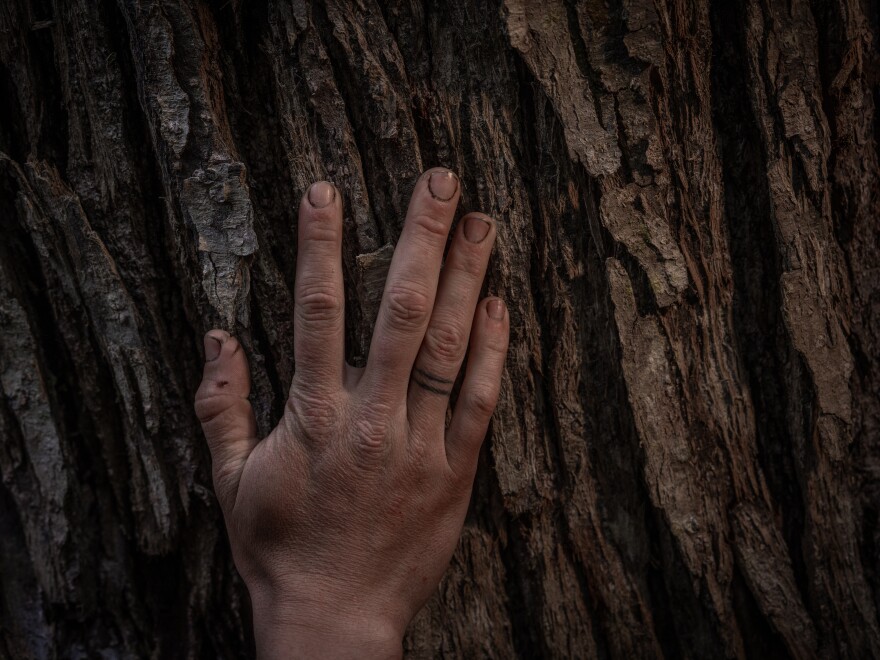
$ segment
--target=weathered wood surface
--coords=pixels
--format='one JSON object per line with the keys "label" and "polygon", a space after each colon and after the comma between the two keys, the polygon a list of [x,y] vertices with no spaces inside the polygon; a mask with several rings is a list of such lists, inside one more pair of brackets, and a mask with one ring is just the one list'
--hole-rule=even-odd
{"label": "weathered wood surface", "polygon": [[250,651],[247,600],[231,563],[191,402],[200,372],[200,335],[217,324],[241,336],[251,355],[257,416],[265,430],[279,414],[293,369],[291,306],[297,200],[310,181],[329,177],[345,194],[350,359],[363,359],[387,263],[414,180],[426,166],[447,165],[463,178],[462,208],[490,212],[501,225],[487,288],[509,301],[512,325],[511,356],[461,544],[438,594],[412,625],[405,645],[412,657],[867,657],[880,655],[880,282],[878,140],[880,9],[872,0],[513,0],[460,3],[220,0],[6,0],[0,14],[0,656],[25,657],[243,657]]}

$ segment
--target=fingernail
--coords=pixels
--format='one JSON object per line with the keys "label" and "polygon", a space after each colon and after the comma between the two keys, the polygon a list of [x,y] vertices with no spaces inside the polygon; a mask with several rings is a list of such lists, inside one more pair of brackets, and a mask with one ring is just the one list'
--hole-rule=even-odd
{"label": "fingernail", "polygon": [[436,171],[431,173],[428,179],[428,184],[429,190],[433,197],[441,201],[449,201],[455,194],[458,188],[458,178],[452,171]]}
{"label": "fingernail", "polygon": [[466,220],[464,228],[464,234],[467,240],[473,243],[480,243],[486,238],[491,228],[491,223],[485,218],[478,216],[469,216]]}
{"label": "fingernail", "polygon": [[327,181],[320,181],[313,184],[309,189],[308,194],[308,198],[311,205],[316,208],[324,208],[333,202],[335,198],[335,187]]}
{"label": "fingernail", "polygon": [[503,320],[505,313],[505,305],[503,301],[499,299],[492,299],[487,305],[487,312],[490,318],[497,320]]}
{"label": "fingernail", "polygon": [[212,361],[218,358],[222,349],[222,344],[216,337],[209,335],[205,335],[204,340],[205,361]]}

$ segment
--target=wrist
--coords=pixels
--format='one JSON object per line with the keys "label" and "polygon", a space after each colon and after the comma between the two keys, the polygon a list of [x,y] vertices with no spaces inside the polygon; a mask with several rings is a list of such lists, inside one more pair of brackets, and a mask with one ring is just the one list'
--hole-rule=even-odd
{"label": "wrist", "polygon": [[403,629],[384,613],[358,607],[350,598],[335,595],[333,591],[325,588],[293,590],[281,587],[253,587],[249,586],[253,609],[254,630],[258,659],[263,660],[306,658],[354,658],[397,659],[402,657]]}

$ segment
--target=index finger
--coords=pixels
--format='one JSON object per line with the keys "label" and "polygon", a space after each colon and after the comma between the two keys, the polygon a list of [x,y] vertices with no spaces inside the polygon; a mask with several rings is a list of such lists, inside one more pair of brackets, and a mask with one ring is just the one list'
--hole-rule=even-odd
{"label": "index finger", "polygon": [[342,233],[342,202],[335,186],[325,180],[313,184],[302,198],[299,211],[298,234],[298,253],[296,267],[294,323],[294,348],[295,364],[294,385],[307,386],[313,390],[337,391],[341,386],[344,363],[344,290],[341,257]]}

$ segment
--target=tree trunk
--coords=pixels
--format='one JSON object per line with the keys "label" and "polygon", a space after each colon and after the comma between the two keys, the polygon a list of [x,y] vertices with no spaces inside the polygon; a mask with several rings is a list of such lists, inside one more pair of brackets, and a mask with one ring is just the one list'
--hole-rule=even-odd
{"label": "tree trunk", "polygon": [[291,313],[297,203],[310,181],[329,177],[344,193],[349,359],[362,361],[410,189],[423,168],[444,164],[462,175],[462,208],[484,210],[500,222],[487,288],[509,302],[512,337],[501,399],[486,444],[462,540],[438,593],[412,624],[404,646],[412,657],[867,657],[880,655],[880,279],[878,141],[880,130],[880,10],[874,0],[503,0],[452,3],[267,0],[7,0],[0,5],[0,435],[0,655],[11,657],[244,657],[252,647],[247,596],[234,569],[209,475],[209,457],[190,403],[202,369],[200,335],[215,325],[237,334],[248,348],[254,380],[253,402],[263,432],[279,417],[293,370]]}

